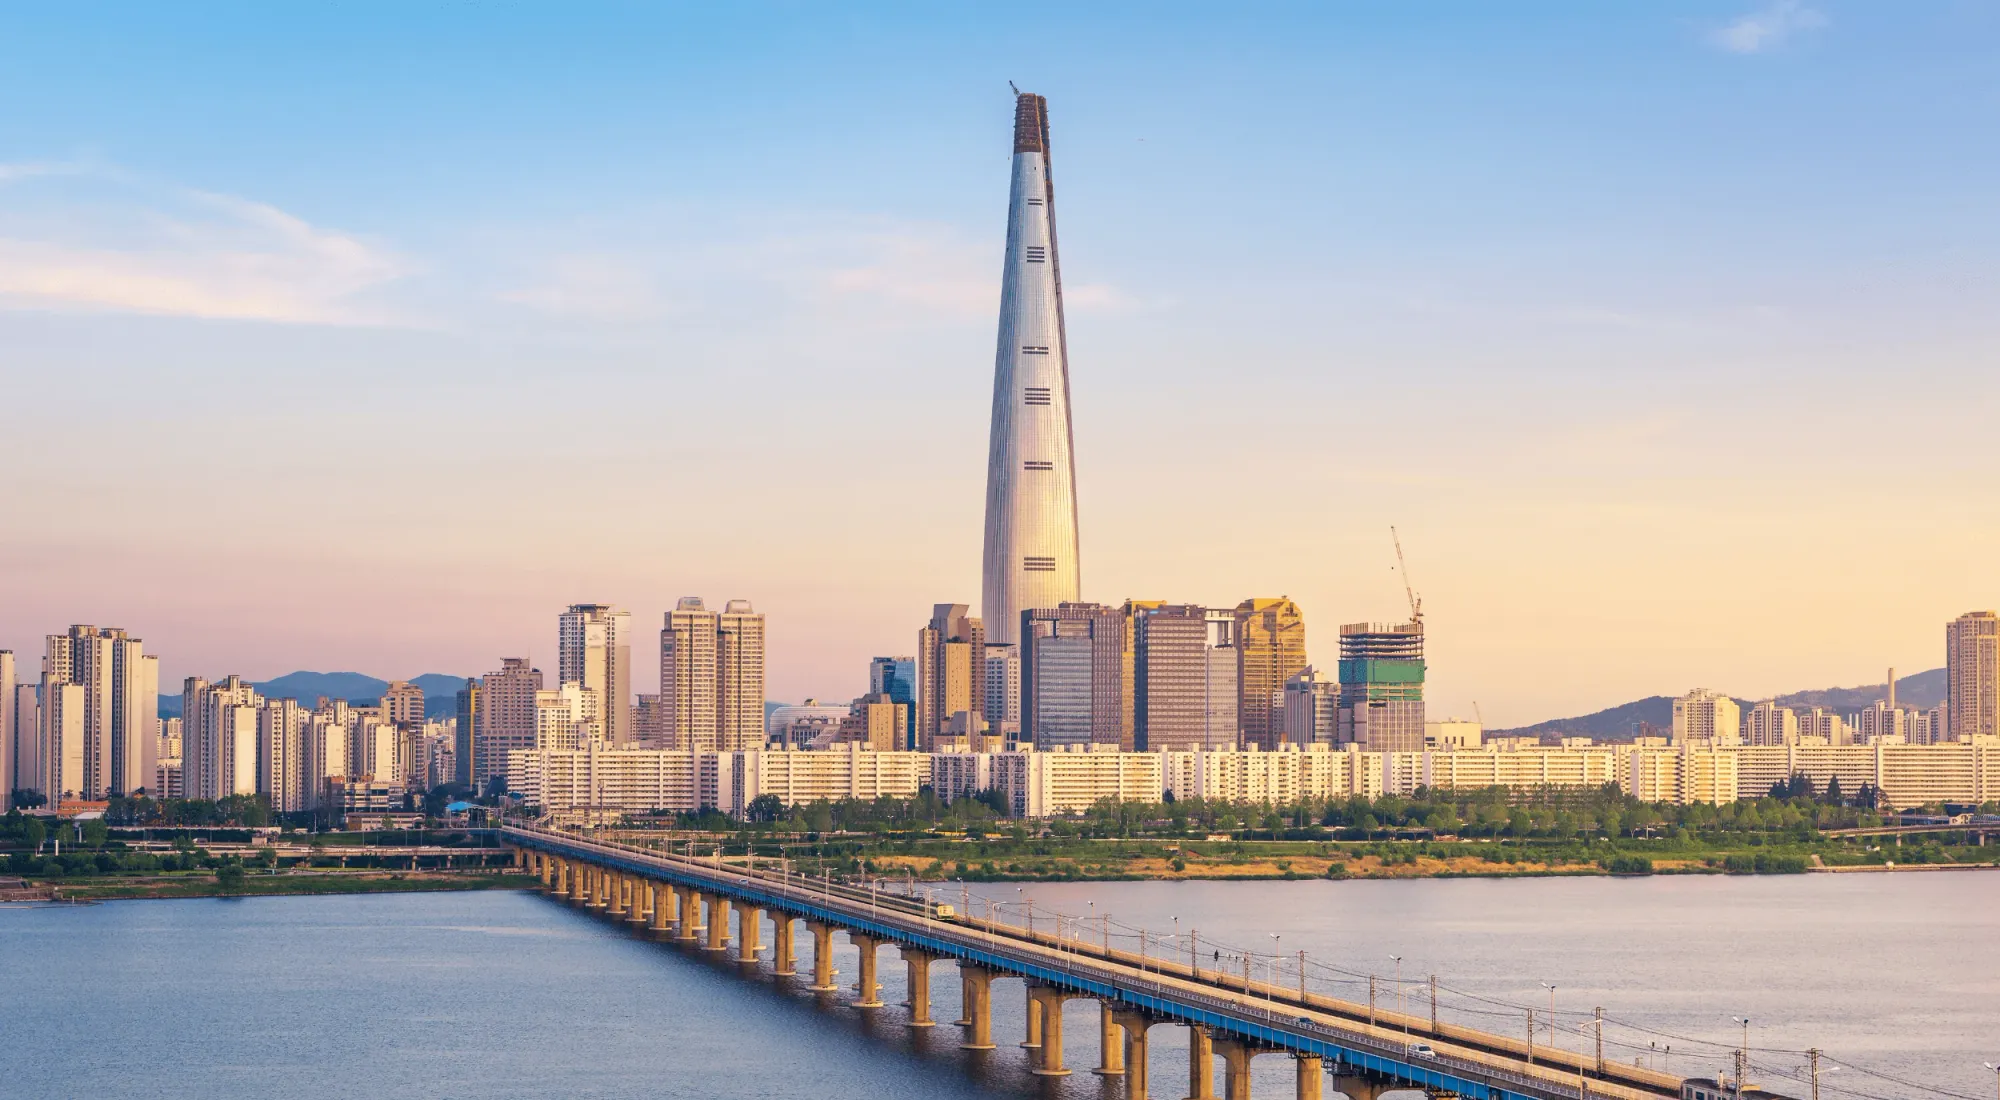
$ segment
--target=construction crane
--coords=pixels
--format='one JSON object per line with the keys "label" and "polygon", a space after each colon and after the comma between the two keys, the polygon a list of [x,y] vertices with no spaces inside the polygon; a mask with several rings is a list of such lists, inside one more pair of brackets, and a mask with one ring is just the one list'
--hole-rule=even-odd
{"label": "construction crane", "polygon": [[1422,618],[1421,599],[1415,594],[1410,582],[1399,536],[1392,524],[1391,531],[1398,562],[1398,570],[1401,575],[1410,607],[1411,621],[1421,633]]}

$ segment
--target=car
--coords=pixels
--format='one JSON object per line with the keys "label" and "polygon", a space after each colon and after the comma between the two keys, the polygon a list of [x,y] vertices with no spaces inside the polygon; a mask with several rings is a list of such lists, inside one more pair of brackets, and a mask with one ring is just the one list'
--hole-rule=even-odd
{"label": "car", "polygon": [[1420,1043],[1410,1044],[1406,1052],[1411,1057],[1417,1058],[1432,1059],[1438,1056],[1436,1051],[1429,1044]]}
{"label": "car", "polygon": [[1309,1017],[1299,1016],[1295,1021],[1298,1026],[1305,1027],[1310,1027],[1315,1026],[1313,1021]]}

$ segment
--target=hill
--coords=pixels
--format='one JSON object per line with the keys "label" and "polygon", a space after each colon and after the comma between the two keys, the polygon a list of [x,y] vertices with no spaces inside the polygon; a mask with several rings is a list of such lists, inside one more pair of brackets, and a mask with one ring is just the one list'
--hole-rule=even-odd
{"label": "hill", "polygon": [[[321,696],[371,705],[379,699],[390,681],[360,673],[299,671],[251,685],[266,698],[295,698],[303,705],[312,706]],[[455,714],[456,693],[464,684],[466,678],[428,672],[412,678],[410,682],[425,693],[427,713],[434,716]],[[159,701],[160,717],[181,717],[181,695],[162,692]]]}
{"label": "hill", "polygon": [[[1672,721],[1672,696],[1653,696],[1584,715],[1550,720],[1519,728],[1488,731],[1492,736],[1532,736],[1561,734],[1587,736],[1603,740],[1631,740],[1642,723],[1667,731]],[[1775,700],[1780,706],[1795,707],[1823,706],[1843,714],[1861,711],[1884,695],[1882,684],[1855,687],[1806,690],[1779,696]],[[1943,701],[1946,690],[1946,669],[1936,669],[1897,679],[1898,703],[1926,709]],[[1746,710],[1758,700],[1736,699]]]}

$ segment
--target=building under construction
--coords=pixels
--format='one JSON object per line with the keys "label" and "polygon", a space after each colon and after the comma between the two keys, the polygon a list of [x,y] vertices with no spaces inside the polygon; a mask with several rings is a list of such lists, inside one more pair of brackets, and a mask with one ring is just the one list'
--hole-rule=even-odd
{"label": "building under construction", "polygon": [[1421,752],[1425,746],[1423,687],[1425,671],[1421,617],[1403,624],[1361,623],[1342,625],[1340,631],[1338,742],[1373,752]]}

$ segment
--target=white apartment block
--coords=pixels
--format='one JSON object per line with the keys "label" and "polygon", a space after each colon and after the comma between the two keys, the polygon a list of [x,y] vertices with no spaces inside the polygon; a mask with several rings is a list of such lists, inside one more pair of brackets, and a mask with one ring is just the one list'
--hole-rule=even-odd
{"label": "white apartment block", "polygon": [[1674,744],[1705,742],[1724,745],[1740,743],[1741,723],[1741,707],[1727,695],[1700,688],[1672,701],[1672,739]]}

